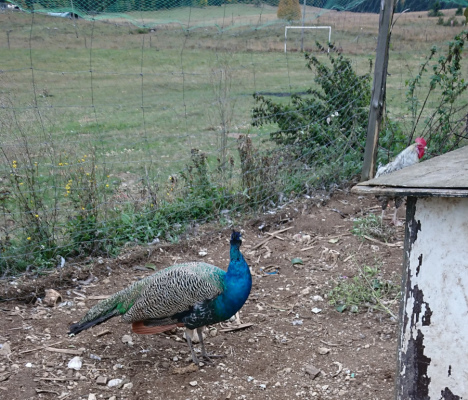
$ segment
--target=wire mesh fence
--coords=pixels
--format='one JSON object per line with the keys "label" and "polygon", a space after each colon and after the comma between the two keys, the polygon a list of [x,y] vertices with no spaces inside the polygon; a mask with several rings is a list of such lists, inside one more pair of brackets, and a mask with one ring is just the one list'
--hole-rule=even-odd
{"label": "wire mesh fence", "polygon": [[[181,2],[177,3],[124,1],[100,2],[59,1],[15,2],[20,10],[3,9],[0,18],[4,38],[0,43],[0,150],[0,274],[59,266],[65,258],[116,254],[125,246],[175,240],[201,223],[215,219],[229,225],[248,211],[263,212],[280,207],[298,196],[349,184],[359,174],[362,163],[371,86],[372,66],[378,34],[378,14],[345,11],[360,2],[335,1],[335,10],[328,4],[305,5],[304,26],[331,26],[331,45],[328,53],[328,30],[290,30],[285,53],[284,30],[292,22],[277,19],[278,4],[265,2],[243,3]],[[463,34],[450,54],[447,43],[463,30],[464,17],[445,10],[453,22],[445,26],[424,12],[395,14],[387,89],[387,117],[381,137],[379,157],[383,163],[409,144],[412,136],[421,134],[432,139],[432,156],[461,145],[467,134],[467,101],[462,71],[455,61],[466,54]],[[442,65],[437,52],[426,67],[439,66],[427,78],[420,66],[436,44],[448,56]],[[436,75],[444,83],[430,81]]]}

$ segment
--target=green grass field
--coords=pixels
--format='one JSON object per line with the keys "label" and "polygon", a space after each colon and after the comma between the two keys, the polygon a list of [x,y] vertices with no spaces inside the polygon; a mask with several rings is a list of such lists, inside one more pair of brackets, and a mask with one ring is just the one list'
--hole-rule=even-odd
{"label": "green grass field", "polygon": [[[234,158],[236,176],[240,173],[237,139],[240,134],[250,134],[255,147],[264,148],[273,147],[266,140],[274,127],[253,128],[251,124],[251,112],[255,104],[252,94],[256,92],[274,94],[273,99],[288,103],[287,93],[301,93],[314,86],[315,72],[306,69],[304,55],[300,52],[301,36],[299,31],[289,32],[288,52],[284,54],[284,21],[276,20],[276,8],[234,4],[221,7],[181,9],[116,16],[105,21],[71,20],[21,12],[0,13],[0,30],[4,38],[0,43],[0,107],[2,161],[0,175],[8,176],[15,160],[17,189],[41,186],[44,210],[58,209],[71,214],[82,206],[65,196],[67,183],[71,177],[91,173],[90,167],[95,168],[97,185],[103,188],[100,201],[118,208],[119,191],[125,184],[129,195],[137,196],[142,180],[149,179],[169,201],[172,195],[165,192],[169,176],[177,176],[190,161],[191,150],[195,148],[207,153],[209,166],[214,170],[222,156],[220,149],[223,138],[227,141],[226,155]],[[410,126],[411,121],[405,100],[406,80],[413,78],[433,45],[443,46],[463,28],[439,26],[424,13],[407,13],[399,17],[393,32],[389,66],[387,108],[392,117]],[[308,7],[306,24],[332,26],[332,40],[344,55],[352,60],[354,68],[361,74],[369,72],[369,59],[374,60],[378,31],[378,15],[330,12]],[[305,32],[304,47],[325,61],[328,55],[316,51],[315,40],[326,46],[327,31],[309,31]],[[20,226],[14,221],[10,223],[5,208],[2,224],[7,235]],[[34,171],[35,181],[28,181],[31,167]],[[139,21],[137,25],[155,28],[142,29],[128,22]],[[57,219],[63,226],[66,217]],[[20,212],[10,206],[11,213]],[[128,197],[119,204],[133,200]]]}

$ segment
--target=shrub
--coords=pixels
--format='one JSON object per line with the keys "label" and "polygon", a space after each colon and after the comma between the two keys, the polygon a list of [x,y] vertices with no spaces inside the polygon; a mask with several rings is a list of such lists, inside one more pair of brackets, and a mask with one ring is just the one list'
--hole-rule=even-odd
{"label": "shrub", "polygon": [[461,5],[460,4],[457,8],[456,13],[455,11],[455,16],[462,16],[463,14],[463,9]]}
{"label": "shrub", "polygon": [[431,17],[439,17],[445,15],[440,11],[441,9],[441,5],[439,1],[440,0],[436,0],[433,4],[431,8],[428,13],[428,16]]}
{"label": "shrub", "polygon": [[347,179],[357,173],[360,168],[367,127],[368,108],[370,101],[370,72],[360,77],[354,70],[350,60],[341,55],[328,55],[329,65],[306,53],[307,67],[316,73],[315,81],[319,89],[309,89],[307,95],[292,95],[288,104],[278,103],[259,94],[254,95],[257,104],[253,111],[253,126],[261,126],[267,124],[276,124],[279,129],[270,133],[270,140],[281,148],[285,157],[289,155],[295,160],[295,166],[303,164],[305,169],[315,167],[315,173],[326,180],[330,178]]}

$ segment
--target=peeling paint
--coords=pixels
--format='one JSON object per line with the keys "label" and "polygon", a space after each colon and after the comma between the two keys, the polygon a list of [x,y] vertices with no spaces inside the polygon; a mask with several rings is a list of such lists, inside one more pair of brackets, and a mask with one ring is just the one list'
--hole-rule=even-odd
{"label": "peeling paint", "polygon": [[451,392],[449,388],[446,387],[441,393],[442,396],[440,400],[461,400],[462,398],[462,397],[455,395]]}
{"label": "peeling paint", "polygon": [[422,263],[423,255],[421,254],[418,258],[419,263],[416,269],[416,276],[418,276],[420,271],[420,269],[422,265]]}

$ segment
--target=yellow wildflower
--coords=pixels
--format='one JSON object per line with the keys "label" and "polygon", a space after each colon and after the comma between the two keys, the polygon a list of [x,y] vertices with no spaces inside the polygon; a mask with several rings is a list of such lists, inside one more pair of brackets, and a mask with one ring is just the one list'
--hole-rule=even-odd
{"label": "yellow wildflower", "polygon": [[28,242],[30,239],[31,241],[31,237],[27,237]]}

